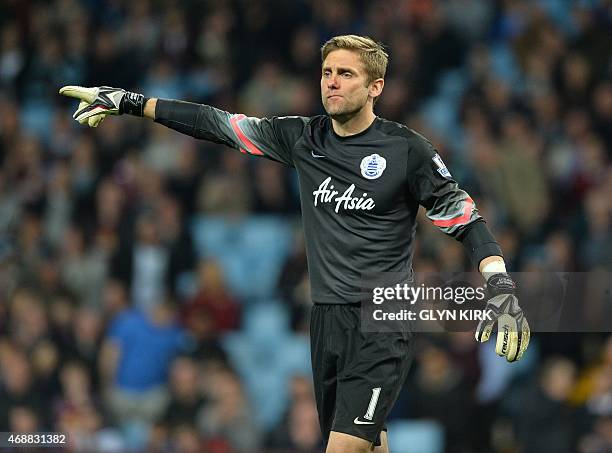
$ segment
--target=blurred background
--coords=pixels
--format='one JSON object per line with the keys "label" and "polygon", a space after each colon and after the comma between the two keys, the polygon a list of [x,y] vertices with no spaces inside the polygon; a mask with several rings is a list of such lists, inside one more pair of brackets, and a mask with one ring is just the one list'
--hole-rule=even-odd
{"label": "blurred background", "polygon": [[[367,34],[386,45],[392,59],[376,114],[408,125],[430,138],[461,185],[471,194],[500,242],[511,270],[589,271],[612,268],[612,2],[608,0],[380,0],[245,0],[223,1],[86,0],[4,0],[0,2],[0,431],[61,431],[70,433],[73,451],[320,452],[322,445],[312,393],[307,326],[310,301],[295,172],[275,163],[181,135],[156,124],[130,117],[110,118],[97,130],[81,126],[71,119],[77,103],[56,94],[62,85],[117,86],[156,97],[190,100],[253,116],[322,114],[319,95],[320,45],[334,34]],[[389,421],[391,452],[566,452],[599,453],[612,451],[612,336],[608,333],[576,334],[535,334],[524,360],[511,366],[496,356],[492,344],[476,345],[470,332],[420,337],[411,373]],[[421,271],[472,269],[460,244],[443,236],[421,215],[415,269]]]}

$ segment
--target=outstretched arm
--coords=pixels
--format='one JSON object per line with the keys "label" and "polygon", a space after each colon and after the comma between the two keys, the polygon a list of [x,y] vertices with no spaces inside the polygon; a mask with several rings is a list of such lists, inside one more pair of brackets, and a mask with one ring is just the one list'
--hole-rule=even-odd
{"label": "outstretched arm", "polygon": [[150,98],[118,88],[104,86],[96,87],[65,86],[60,90],[60,94],[79,99],[80,103],[73,116],[79,123],[95,127],[99,126],[107,116],[127,114],[151,119],[160,124],[192,137],[226,145],[239,150],[244,153],[265,157],[292,166],[293,162],[292,149],[301,136],[308,118],[296,117],[275,117],[270,119],[249,117],[241,114],[233,114],[207,105],[175,100]]}

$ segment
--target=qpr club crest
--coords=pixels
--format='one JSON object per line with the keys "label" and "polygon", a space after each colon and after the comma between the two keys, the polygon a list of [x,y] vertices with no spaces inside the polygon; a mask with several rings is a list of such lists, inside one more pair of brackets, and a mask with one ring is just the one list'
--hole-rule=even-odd
{"label": "qpr club crest", "polygon": [[373,154],[363,158],[360,165],[361,172],[362,176],[368,179],[375,179],[381,176],[386,167],[386,159],[378,154]]}

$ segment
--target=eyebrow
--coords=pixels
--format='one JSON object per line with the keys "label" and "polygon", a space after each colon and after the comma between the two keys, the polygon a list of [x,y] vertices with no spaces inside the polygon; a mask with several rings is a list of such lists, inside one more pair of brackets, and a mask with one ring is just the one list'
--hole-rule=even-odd
{"label": "eyebrow", "polygon": [[[337,70],[337,72],[348,72],[357,73],[357,71],[355,69],[346,67],[338,67]],[[322,69],[322,71],[331,70],[331,67],[329,66],[324,66]]]}

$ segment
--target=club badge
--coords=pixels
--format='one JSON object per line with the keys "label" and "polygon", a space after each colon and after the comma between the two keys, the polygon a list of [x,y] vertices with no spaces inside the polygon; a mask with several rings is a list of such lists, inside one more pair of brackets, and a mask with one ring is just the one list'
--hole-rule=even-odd
{"label": "club badge", "polygon": [[378,154],[372,154],[372,155],[364,157],[361,162],[360,167],[362,176],[368,179],[375,179],[381,176],[386,167],[386,159]]}

